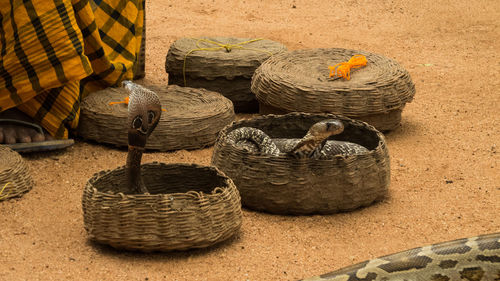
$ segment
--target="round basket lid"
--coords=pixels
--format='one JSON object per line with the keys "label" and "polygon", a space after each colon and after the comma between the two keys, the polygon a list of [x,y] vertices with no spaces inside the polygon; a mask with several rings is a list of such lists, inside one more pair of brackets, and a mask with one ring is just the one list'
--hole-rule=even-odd
{"label": "round basket lid", "polygon": [[8,147],[0,145],[0,201],[10,198],[20,196],[32,189],[33,183],[28,167],[25,162],[19,154]]}
{"label": "round basket lid", "polygon": [[[326,112],[355,117],[388,112],[392,110],[402,108],[406,103],[411,101],[415,93],[415,87],[408,72],[395,61],[383,56],[365,51],[332,48],[330,49],[316,49],[300,50],[278,54],[263,63],[255,72],[252,82],[252,90],[259,102],[288,111],[294,111],[316,113]],[[368,62],[366,66],[351,71],[351,80],[339,79],[333,79],[329,77],[329,67],[348,60],[357,53],[366,56]]]}
{"label": "round basket lid", "polygon": [[[164,151],[182,149],[196,149],[211,145],[215,142],[217,134],[224,126],[232,122],[235,117],[231,101],[218,93],[205,90],[172,85],[170,86],[147,86],[157,93],[162,104],[162,108],[166,110],[162,115],[159,123],[155,130],[148,139],[146,148]],[[84,138],[102,143],[112,144],[125,147],[128,143],[127,130],[127,119],[128,109],[126,104],[119,104],[109,105],[109,103],[122,101],[128,96],[128,92],[123,88],[110,88],[89,94],[82,102],[78,134]]]}
{"label": "round basket lid", "polygon": [[[171,73],[182,74],[184,70],[186,75],[192,77],[201,77],[209,79],[213,79],[219,77],[225,77],[229,79],[240,76],[251,78],[256,68],[272,55],[286,51],[286,47],[280,43],[266,39],[262,39],[219,37],[204,37],[200,38],[182,38],[175,41],[171,46],[168,52],[166,60],[166,72]],[[221,45],[230,46],[229,50]],[[186,64],[184,69],[184,60]]]}

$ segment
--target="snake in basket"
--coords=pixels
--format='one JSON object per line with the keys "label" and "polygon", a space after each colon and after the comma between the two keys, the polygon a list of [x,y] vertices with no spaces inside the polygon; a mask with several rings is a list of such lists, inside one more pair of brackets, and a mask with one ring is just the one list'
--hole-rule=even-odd
{"label": "snake in basket", "polygon": [[500,281],[500,233],[495,233],[474,237],[450,241],[405,251],[367,261],[318,276],[306,279],[304,281],[419,281]]}
{"label": "snake in basket", "polygon": [[342,121],[335,119],[326,119],[312,125],[304,137],[300,139],[271,138],[261,130],[253,127],[241,127],[233,130],[227,134],[227,141],[236,146],[248,151],[268,155],[278,156],[283,154],[298,158],[328,159],[335,155],[347,155],[362,154],[370,151],[363,146],[352,142],[332,140],[327,140],[330,136],[339,134],[343,132],[344,128]]}
{"label": "snake in basket", "polygon": [[130,189],[138,193],[148,193],[148,190],[144,184],[140,171],[141,161],[142,155],[145,149],[147,139],[156,127],[161,117],[161,103],[156,93],[139,85],[127,80],[123,82],[123,86],[130,92],[128,107],[128,152],[126,166],[126,172],[127,180]]}

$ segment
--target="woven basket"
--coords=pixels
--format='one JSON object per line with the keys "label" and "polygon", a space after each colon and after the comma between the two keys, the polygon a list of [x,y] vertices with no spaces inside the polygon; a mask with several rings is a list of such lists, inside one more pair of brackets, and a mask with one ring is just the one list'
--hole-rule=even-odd
{"label": "woven basket", "polygon": [[[233,180],[240,192],[243,205],[252,209],[280,214],[327,214],[356,209],[382,199],[387,195],[390,179],[390,166],[388,152],[383,135],[373,127],[364,122],[350,119],[339,115],[325,114],[292,113],[280,116],[269,115],[236,122],[224,128],[220,133],[214,148],[212,164],[220,169]],[[273,138],[302,138],[313,123],[329,118],[336,118],[344,121],[345,131],[332,139],[348,141],[360,144],[369,149],[369,153],[347,156],[335,156],[331,159],[324,160],[310,159],[296,159],[285,155],[270,156],[249,152],[228,142],[226,138],[227,133],[239,127],[257,127]]]}
{"label": "woven basket", "polygon": [[184,164],[175,164],[150,163],[142,165],[143,179],[151,194],[131,194],[125,183],[125,168],[121,167],[111,171],[104,171],[94,175],[87,183],[84,190],[82,202],[85,228],[91,239],[101,243],[108,244],[115,248],[145,251],[165,251],[207,247],[227,239],[237,233],[241,225],[242,219],[240,196],[232,181],[214,167]]}
{"label": "woven basket", "polygon": [[[273,54],[286,51],[286,47],[280,43],[269,40],[260,40],[241,45],[242,49],[234,47],[229,53],[224,47],[198,40],[205,39],[226,44],[236,44],[255,39],[241,38],[215,37],[205,37],[201,38],[181,38],[172,44],[167,54],[165,67],[169,77],[169,84],[185,86],[183,72],[186,77],[186,86],[198,88],[204,88],[218,92],[229,98],[233,102],[236,112],[258,112],[258,103],[250,89],[252,75],[259,65]],[[214,48],[211,50],[196,50],[200,48]]]}
{"label": "woven basket", "polygon": [[[252,82],[252,90],[260,104],[260,112],[264,114],[274,113],[279,114],[295,111],[313,113],[331,113],[343,115],[368,122],[381,131],[392,130],[400,124],[401,113],[406,103],[411,101],[415,93],[415,87],[408,72],[395,61],[383,56],[363,51],[350,50],[337,48],[319,49],[299,50],[276,55],[265,62],[256,70]],[[350,80],[329,78],[329,70],[328,66],[347,61],[355,54],[365,55],[368,61],[366,66],[352,71]]]}
{"label": "woven basket", "polygon": [[[161,120],[153,133],[148,139],[146,148],[164,151],[182,149],[197,149],[212,145],[215,141],[218,132],[226,125],[232,122],[235,117],[231,101],[217,93],[202,89],[174,86],[152,86],[148,87],[159,95],[162,105],[166,112],[162,112]],[[127,146],[128,142],[127,133],[127,105],[123,104],[109,105],[109,102],[122,101],[129,93],[123,88],[109,88],[104,90],[92,93],[84,99],[81,105],[81,113],[78,131],[78,135],[86,139],[108,144],[113,144],[119,146]]]}
{"label": "woven basket", "polygon": [[28,166],[18,153],[5,146],[0,145],[0,191],[3,190],[0,194],[0,201],[15,197],[21,197],[25,193],[31,190],[34,184]]}

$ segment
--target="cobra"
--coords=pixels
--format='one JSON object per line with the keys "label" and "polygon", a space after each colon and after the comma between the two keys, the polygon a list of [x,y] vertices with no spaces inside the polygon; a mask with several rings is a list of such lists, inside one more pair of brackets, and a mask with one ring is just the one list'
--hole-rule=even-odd
{"label": "cobra", "polygon": [[126,166],[126,171],[127,181],[131,190],[140,193],[149,193],[142,179],[140,171],[141,159],[146,145],[147,139],[156,127],[161,117],[161,103],[156,93],[130,81],[124,81],[123,86],[129,91],[128,118],[128,152]]}
{"label": "cobra", "polygon": [[367,153],[368,149],[358,144],[344,141],[327,140],[330,136],[339,134],[343,132],[344,128],[342,121],[335,119],[328,119],[316,123],[312,125],[305,136],[300,139],[295,139],[271,138],[260,129],[249,127],[244,127],[238,128],[228,133],[227,138],[229,142],[235,145],[251,152],[258,152],[269,155],[278,156],[281,154],[286,154],[298,158],[328,159],[335,155],[349,155]]}
{"label": "cobra", "polygon": [[377,258],[321,275],[305,279],[303,281],[500,281],[500,233],[495,233],[475,237],[456,240],[413,249]]}

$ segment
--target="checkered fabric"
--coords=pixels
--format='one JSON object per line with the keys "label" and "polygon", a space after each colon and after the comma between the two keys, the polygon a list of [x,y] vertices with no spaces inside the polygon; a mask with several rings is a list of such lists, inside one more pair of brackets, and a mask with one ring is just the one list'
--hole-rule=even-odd
{"label": "checkered fabric", "polygon": [[68,138],[68,128],[76,128],[79,116],[79,105],[81,97],[87,93],[118,84],[124,79],[131,79],[133,75],[132,70],[140,49],[142,35],[144,11],[144,0],[10,0],[10,3],[0,5],[0,111],[16,107],[32,117],[56,138]]}

